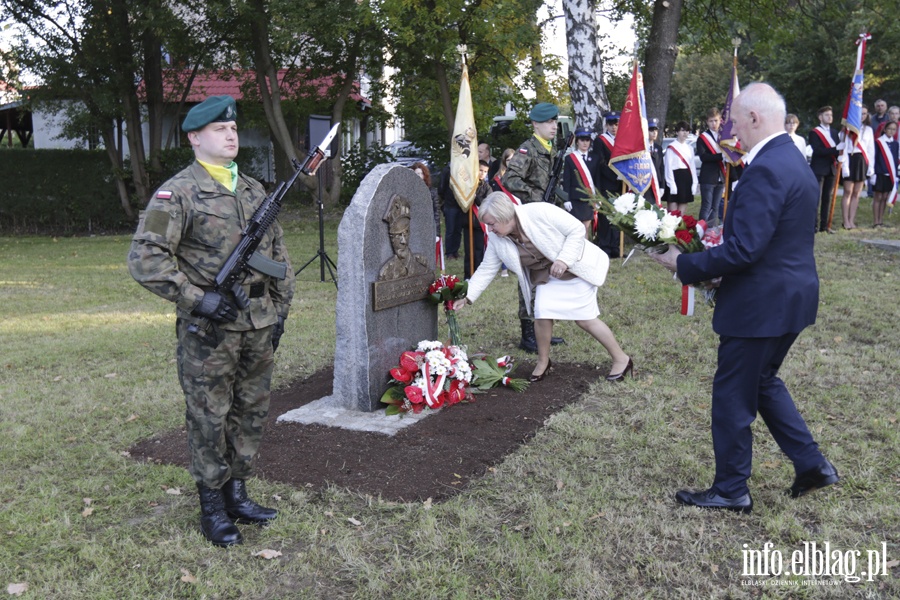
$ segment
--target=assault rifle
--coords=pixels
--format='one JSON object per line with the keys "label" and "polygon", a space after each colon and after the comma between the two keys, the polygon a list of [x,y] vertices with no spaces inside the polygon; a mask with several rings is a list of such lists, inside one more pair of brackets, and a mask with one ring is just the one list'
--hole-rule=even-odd
{"label": "assault rifle", "polygon": [[547,202],[553,202],[554,197],[559,181],[567,150],[573,143],[575,138],[574,133],[570,133],[566,139],[563,148],[558,152],[551,169],[551,174],[546,188],[543,194],[542,201]]}
{"label": "assault rifle", "polygon": [[[295,171],[289,180],[280,182],[274,191],[268,195],[255,211],[242,232],[241,239],[229,256],[215,279],[214,290],[222,294],[229,291],[239,309],[246,309],[250,304],[250,300],[243,288],[242,282],[250,268],[277,279],[284,279],[287,274],[287,264],[272,260],[258,253],[257,249],[269,227],[274,223],[289,191],[301,174],[313,175],[325,156],[325,151],[339,128],[337,123],[322,142],[308,154],[304,162],[293,161]],[[195,333],[208,328],[208,320],[202,318],[189,326],[189,332]]]}

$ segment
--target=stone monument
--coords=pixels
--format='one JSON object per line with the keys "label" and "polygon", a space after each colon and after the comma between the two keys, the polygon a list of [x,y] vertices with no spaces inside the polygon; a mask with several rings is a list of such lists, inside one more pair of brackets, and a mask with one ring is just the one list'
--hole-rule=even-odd
{"label": "stone monument", "polygon": [[409,168],[394,163],[377,166],[365,177],[344,214],[338,229],[338,291],[336,311],[336,341],[332,395],[320,400],[324,405],[345,410],[371,412],[384,407],[379,401],[388,386],[389,369],[398,365],[401,352],[415,348],[419,341],[437,339],[437,306],[427,300],[427,288],[435,278],[435,229],[431,196],[423,181]]}

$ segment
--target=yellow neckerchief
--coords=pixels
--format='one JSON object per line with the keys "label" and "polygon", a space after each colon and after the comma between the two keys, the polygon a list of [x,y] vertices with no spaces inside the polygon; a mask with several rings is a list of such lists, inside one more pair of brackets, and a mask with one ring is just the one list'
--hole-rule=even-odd
{"label": "yellow neckerchief", "polygon": [[235,193],[238,174],[238,168],[234,160],[228,166],[220,166],[211,164],[198,160],[198,161],[208,172],[213,179],[223,185],[223,187]]}
{"label": "yellow neckerchief", "polygon": [[550,140],[546,140],[541,137],[537,134],[535,132],[534,136],[545,149],[548,153],[552,153],[551,151],[551,147],[552,145]]}

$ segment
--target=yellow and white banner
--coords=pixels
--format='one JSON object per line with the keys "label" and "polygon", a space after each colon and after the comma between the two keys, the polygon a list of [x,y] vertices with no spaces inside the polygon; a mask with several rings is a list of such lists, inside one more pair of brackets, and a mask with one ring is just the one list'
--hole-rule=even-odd
{"label": "yellow and white banner", "polygon": [[450,173],[450,185],[458,204],[464,212],[468,212],[473,205],[478,184],[479,165],[477,150],[477,136],[467,65],[463,63],[459,95],[455,121],[451,142]]}

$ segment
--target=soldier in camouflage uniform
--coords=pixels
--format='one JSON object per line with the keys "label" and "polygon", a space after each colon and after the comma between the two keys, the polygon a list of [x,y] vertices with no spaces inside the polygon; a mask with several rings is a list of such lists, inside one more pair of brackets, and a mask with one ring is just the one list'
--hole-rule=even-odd
{"label": "soldier in camouflage uniform", "polygon": [[523,203],[540,202],[550,180],[551,170],[556,153],[553,143],[556,137],[558,110],[557,106],[547,103],[540,103],[534,107],[530,114],[535,134],[520,145],[517,151],[512,157],[501,183]]}
{"label": "soldier in camouflage uniform", "polygon": [[[511,159],[508,167],[501,181],[504,187],[523,203],[540,202],[549,183],[553,162],[557,152],[554,146],[557,130],[558,107],[550,103],[537,103],[528,115],[534,129],[534,135],[521,144]],[[537,353],[537,348],[532,313],[528,310],[525,299],[519,289],[519,315],[521,330],[520,348],[530,353]],[[564,343],[563,338],[553,337],[551,341],[553,345]],[[534,291],[529,301],[533,307],[534,299]]]}
{"label": "soldier in camouflage uniform", "polygon": [[182,124],[198,160],[159,187],[142,215],[127,259],[133,278],[152,292],[177,304],[176,322],[178,375],[186,400],[186,419],[190,456],[189,470],[198,487],[201,506],[201,532],[217,547],[242,543],[242,537],[234,522],[266,523],[276,517],[276,510],[263,507],[248,498],[244,480],[250,475],[268,413],[274,357],[293,295],[294,279],[280,225],[276,221],[267,231],[257,250],[263,257],[286,264],[286,276],[281,280],[250,269],[242,286],[251,303],[246,310],[237,309],[229,292],[216,292],[213,287],[216,276],[241,237],[242,229],[266,196],[263,185],[241,173],[234,162],[238,149],[235,101],[229,96],[213,96],[191,109]]}

